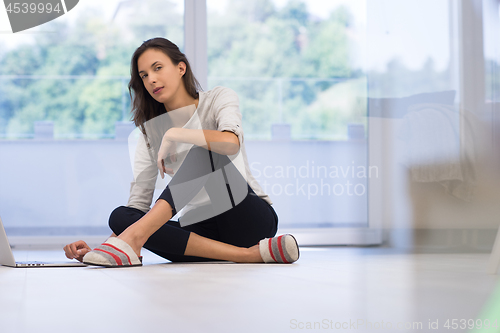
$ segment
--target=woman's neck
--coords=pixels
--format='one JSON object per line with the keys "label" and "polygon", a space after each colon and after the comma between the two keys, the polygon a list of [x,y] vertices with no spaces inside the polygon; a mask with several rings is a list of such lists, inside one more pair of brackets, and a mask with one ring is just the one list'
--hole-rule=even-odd
{"label": "woman's neck", "polygon": [[175,100],[166,102],[164,104],[165,108],[168,112],[182,108],[189,105],[195,104],[196,109],[197,108],[199,100],[199,98],[196,99],[191,96],[186,92],[180,96],[176,96]]}

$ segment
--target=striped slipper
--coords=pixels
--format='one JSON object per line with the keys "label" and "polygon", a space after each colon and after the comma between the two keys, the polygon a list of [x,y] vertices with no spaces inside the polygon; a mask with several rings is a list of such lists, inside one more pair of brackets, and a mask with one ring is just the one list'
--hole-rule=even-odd
{"label": "striped slipper", "polygon": [[259,242],[259,248],[261,256],[265,263],[291,263],[297,261],[299,257],[299,248],[295,238],[290,234],[285,234],[280,236],[271,238],[265,238]]}
{"label": "striped slipper", "polygon": [[87,253],[83,258],[83,263],[90,265],[93,265],[109,267],[142,266],[142,257],[138,257],[131,247],[124,241],[116,237],[110,237],[107,241],[92,251]]}

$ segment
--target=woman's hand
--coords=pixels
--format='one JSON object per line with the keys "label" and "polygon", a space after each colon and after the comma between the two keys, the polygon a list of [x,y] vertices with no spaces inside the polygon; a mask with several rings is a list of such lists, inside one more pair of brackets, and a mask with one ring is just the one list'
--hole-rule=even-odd
{"label": "woman's hand", "polygon": [[76,242],[69,244],[64,247],[65,254],[68,259],[76,259],[81,262],[82,262],[84,255],[93,250],[83,241],[81,240]]}
{"label": "woman's hand", "polygon": [[176,142],[169,139],[167,135],[168,131],[163,137],[161,145],[158,154],[157,166],[160,171],[161,178],[164,179],[164,173],[173,174],[173,169],[169,168],[166,168],[165,163],[165,159],[169,157],[167,164],[171,163],[176,162],[177,158],[176,153]]}

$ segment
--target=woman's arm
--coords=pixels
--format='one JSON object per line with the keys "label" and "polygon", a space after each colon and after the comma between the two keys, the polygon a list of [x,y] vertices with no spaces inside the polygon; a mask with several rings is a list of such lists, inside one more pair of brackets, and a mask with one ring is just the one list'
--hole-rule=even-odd
{"label": "woman's arm", "polygon": [[223,155],[233,155],[239,152],[240,145],[239,140],[236,134],[229,131],[207,130],[190,129],[180,128],[171,128],[164,134],[164,140],[189,143],[196,145]]}
{"label": "woman's arm", "polygon": [[153,198],[158,172],[155,161],[147,146],[146,140],[141,132],[137,140],[137,144],[134,155],[132,167],[133,173],[133,180],[130,185],[130,193],[128,202],[126,206],[135,208],[145,212],[149,211]]}

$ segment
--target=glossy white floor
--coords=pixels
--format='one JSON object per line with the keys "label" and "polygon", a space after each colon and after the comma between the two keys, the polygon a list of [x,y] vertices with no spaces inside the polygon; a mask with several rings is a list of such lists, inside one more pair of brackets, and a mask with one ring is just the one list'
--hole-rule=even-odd
{"label": "glossy white floor", "polygon": [[[371,332],[376,331],[409,332],[465,332],[469,330],[443,328],[447,319],[475,319],[489,307],[500,277],[485,274],[488,254],[412,254],[398,253],[388,248],[302,247],[299,261],[290,265],[215,263],[172,264],[148,252],[144,252],[146,266],[135,268],[107,269],[90,267],[80,268],[35,268],[25,269],[0,267],[0,332],[248,332],[343,331]],[[60,251],[15,251],[16,260],[66,260]],[[438,321],[439,328],[430,330],[429,323]],[[422,328],[406,329],[400,325],[418,325]],[[499,330],[480,330],[491,333]]]}

